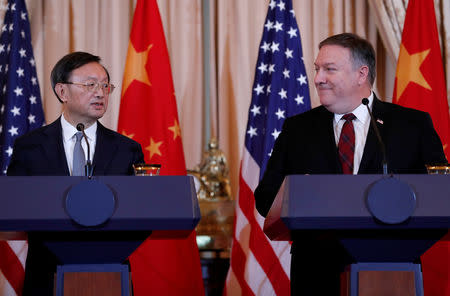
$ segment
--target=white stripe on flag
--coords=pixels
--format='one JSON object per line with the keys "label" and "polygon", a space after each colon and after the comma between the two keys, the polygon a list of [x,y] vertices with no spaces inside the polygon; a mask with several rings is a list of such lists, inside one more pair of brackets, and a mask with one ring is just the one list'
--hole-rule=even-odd
{"label": "white stripe on flag", "polygon": [[12,287],[2,272],[1,268],[0,271],[0,296],[17,296],[17,295]]}
{"label": "white stripe on flag", "polygon": [[16,255],[21,263],[24,269],[25,269],[25,264],[27,256],[28,249],[28,245],[27,241],[23,240],[10,240],[6,242],[8,243],[10,247]]}
{"label": "white stripe on flag", "polygon": [[242,177],[247,184],[251,190],[253,192],[254,192],[259,182],[259,179],[260,169],[258,165],[250,154],[246,148],[244,148],[242,161],[241,165],[242,171]]}
{"label": "white stripe on flag", "polygon": [[251,227],[247,219],[242,211],[240,207],[236,207],[236,214],[235,212],[236,217],[235,236],[245,253],[249,248],[249,238]]}
{"label": "white stripe on flag", "polygon": [[257,221],[260,228],[263,229],[265,218],[259,214],[259,213],[255,207],[253,213],[254,214],[256,221]]}
{"label": "white stripe on flag", "polygon": [[248,255],[247,260],[245,276],[246,281],[255,295],[276,295],[276,294],[269,280],[267,275],[261,267],[251,251]]}
{"label": "white stripe on flag", "polygon": [[242,295],[242,290],[238,281],[232,269],[233,268],[230,268],[227,275],[226,282],[226,296],[231,296]]}
{"label": "white stripe on flag", "polygon": [[284,271],[287,275],[290,275],[291,257],[291,252],[290,254],[291,247],[290,243],[285,241],[271,241],[271,245],[279,260]]}
{"label": "white stripe on flag", "polygon": [[[287,275],[290,275],[290,264],[291,260],[290,247],[290,243],[285,241],[271,241],[266,235],[265,237],[270,244],[271,244],[272,248],[280,261],[281,264],[284,271]],[[257,221],[261,229],[263,229],[264,222],[265,218],[259,214],[255,207],[254,212],[254,214]]]}

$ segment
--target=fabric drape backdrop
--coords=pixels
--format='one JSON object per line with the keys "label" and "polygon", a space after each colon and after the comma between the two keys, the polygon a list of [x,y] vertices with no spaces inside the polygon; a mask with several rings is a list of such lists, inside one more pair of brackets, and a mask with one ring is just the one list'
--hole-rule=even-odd
{"label": "fabric drape backdrop", "polygon": [[[203,133],[205,124],[210,124],[212,136],[219,136],[219,145],[228,158],[233,196],[236,196],[239,164],[241,157],[255,65],[266,11],[269,0],[227,1],[210,1],[211,24],[211,122],[204,122],[204,107],[202,74],[202,0],[158,0],[170,56],[187,167],[192,168],[200,162],[203,149],[206,145]],[[51,69],[59,58],[70,51],[81,50],[100,55],[111,74],[112,82],[120,87],[112,96],[107,114],[100,120],[108,127],[116,130],[119,110],[121,85],[135,0],[26,0],[31,26],[33,46],[46,119],[49,123],[58,117],[61,107],[51,90],[49,78]],[[346,31],[357,33],[369,39],[376,48],[378,60],[377,94],[391,102],[396,62],[407,0],[294,0],[293,4],[302,37],[305,64],[309,81],[313,81],[313,61],[318,51],[317,44],[329,35]],[[450,0],[435,0],[435,5],[444,63],[447,75],[447,92],[449,98],[450,48]],[[310,90],[313,108],[319,104],[315,89],[311,83]],[[0,0],[0,14],[2,23],[6,1]]]}

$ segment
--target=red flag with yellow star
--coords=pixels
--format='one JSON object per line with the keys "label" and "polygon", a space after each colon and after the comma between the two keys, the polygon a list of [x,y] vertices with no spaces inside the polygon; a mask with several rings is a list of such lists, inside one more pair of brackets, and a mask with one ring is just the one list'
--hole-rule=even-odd
{"label": "red flag with yellow star", "polygon": [[[140,143],[144,151],[146,163],[161,164],[160,175],[186,175],[186,170],[175,96],[169,58],[162,25],[156,0],[137,0],[130,37],[122,89],[122,94],[118,127],[118,131]],[[194,232],[187,239],[165,240],[148,238],[130,257],[134,295],[204,295],[200,260]]]}
{"label": "red flag with yellow star", "polygon": [[[393,102],[408,107],[428,112],[432,118],[434,126],[442,141],[447,159],[450,159],[450,124],[443,65],[439,43],[433,0],[410,0],[407,9],[398,60]],[[425,296],[450,295],[450,276],[449,269],[450,245],[447,239],[443,239],[437,243],[421,257],[424,283]]]}
{"label": "red flag with yellow star", "polygon": [[402,38],[398,60],[394,89],[393,102],[408,107],[428,112],[432,118],[434,126],[438,133],[444,146],[444,151],[448,160],[450,157],[450,128],[449,111],[446,94],[446,86],[443,65],[439,43],[433,0],[410,0],[408,6],[403,29]]}

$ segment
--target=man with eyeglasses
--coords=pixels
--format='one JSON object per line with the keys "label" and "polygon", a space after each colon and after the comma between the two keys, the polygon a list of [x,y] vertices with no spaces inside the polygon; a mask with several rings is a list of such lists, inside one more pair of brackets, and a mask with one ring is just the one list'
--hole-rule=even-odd
{"label": "man with eyeglasses", "polygon": [[[8,176],[62,175],[84,175],[83,165],[76,164],[81,157],[81,164],[88,159],[92,160],[92,175],[133,175],[133,163],[144,163],[144,156],[140,144],[103,126],[98,120],[106,113],[109,97],[114,89],[107,70],[101,63],[100,57],[84,52],[73,52],[60,59],[54,67],[51,74],[51,81],[53,90],[57,98],[63,105],[62,115],[56,120],[48,125],[35,130],[21,137],[16,139],[10,164],[7,171]],[[39,235],[30,234],[29,239],[29,250],[26,265],[25,281],[23,295],[53,295],[53,274],[56,269],[57,260],[39,241]],[[86,137],[90,145],[90,156],[87,155],[88,151],[85,139],[81,140],[81,136],[76,127],[80,123],[84,125]]]}

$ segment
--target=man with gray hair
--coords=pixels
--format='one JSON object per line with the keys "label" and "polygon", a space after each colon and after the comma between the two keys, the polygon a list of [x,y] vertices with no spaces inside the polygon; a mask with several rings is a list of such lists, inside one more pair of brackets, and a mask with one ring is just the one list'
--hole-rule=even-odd
{"label": "man with gray hair", "polygon": [[[380,101],[372,90],[376,74],[374,49],[368,41],[354,34],[344,33],[325,38],[319,45],[319,52],[314,64],[315,72],[314,82],[322,105],[307,112],[286,119],[281,133],[276,141],[264,175],[255,192],[256,207],[261,215],[266,216],[285,176],[293,174],[381,174],[383,170],[383,154],[379,147],[374,129],[370,124],[370,117],[366,106],[361,103],[363,99],[367,100],[385,145],[387,166],[390,173],[426,173],[426,164],[447,163],[442,144],[427,113]],[[291,295],[340,295],[340,274],[346,265],[353,262],[351,257],[331,233],[319,236],[302,233],[293,235],[291,267]]]}

